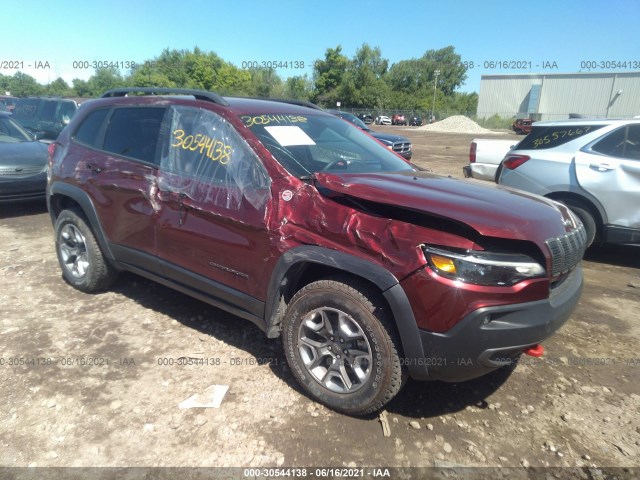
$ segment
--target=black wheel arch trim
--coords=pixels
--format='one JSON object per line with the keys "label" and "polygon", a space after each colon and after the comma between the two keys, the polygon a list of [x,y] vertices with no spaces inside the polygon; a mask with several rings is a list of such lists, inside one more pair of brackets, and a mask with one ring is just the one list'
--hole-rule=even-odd
{"label": "black wheel arch trim", "polygon": [[79,205],[83,213],[87,219],[103,253],[113,264],[117,264],[117,260],[109,247],[109,243],[103,230],[100,222],[93,202],[87,193],[79,187],[62,182],[54,182],[48,186],[46,198],[48,210],[54,226],[57,218],[51,200],[51,196],[58,195],[70,198]]}
{"label": "black wheel arch trim", "polygon": [[565,190],[556,190],[544,195],[547,198],[563,203],[563,199],[570,203],[573,201],[577,203],[582,204],[588,209],[594,209],[600,218],[595,220],[597,224],[599,219],[602,225],[606,225],[608,221],[606,211],[597,199],[580,188],[574,188],[570,187]]}
{"label": "black wheel arch trim", "polygon": [[[265,310],[265,321],[267,329],[267,337],[274,338],[280,335],[281,312],[279,310],[282,290],[286,287],[286,280],[290,271],[303,264],[310,263],[326,266],[360,277],[377,286],[381,291],[390,308],[400,336],[404,358],[424,358],[424,353],[415,317],[407,296],[397,278],[390,272],[381,266],[361,258],[342,252],[318,246],[309,245],[296,247],[283,253],[273,271],[269,282]],[[410,376],[424,377],[424,367],[418,368],[413,362],[408,362]]]}

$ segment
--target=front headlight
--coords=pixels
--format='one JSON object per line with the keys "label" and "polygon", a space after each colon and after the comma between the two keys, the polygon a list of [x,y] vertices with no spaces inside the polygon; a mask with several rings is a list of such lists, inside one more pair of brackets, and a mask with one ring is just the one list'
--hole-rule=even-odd
{"label": "front headlight", "polygon": [[545,276],[545,268],[527,255],[515,254],[495,253],[483,251],[468,251],[464,253],[459,253],[423,245],[424,252],[430,267],[437,273],[446,278],[472,284],[487,286],[511,286],[525,279]]}

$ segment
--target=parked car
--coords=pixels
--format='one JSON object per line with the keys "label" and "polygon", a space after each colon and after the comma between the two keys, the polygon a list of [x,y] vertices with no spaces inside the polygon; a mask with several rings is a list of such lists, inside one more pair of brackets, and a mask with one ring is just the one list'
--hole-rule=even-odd
{"label": "parked car", "polygon": [[368,128],[359,118],[352,114],[347,112],[336,110],[326,110],[330,113],[350,122],[362,130],[368,133],[382,143],[388,148],[392,150],[408,160],[412,159],[412,142],[407,138],[399,135],[376,132]]}
{"label": "parked car", "polygon": [[525,118],[523,119],[517,119],[513,122],[512,127],[513,131],[519,134],[526,134],[530,133],[532,129],[533,121],[531,118]]}
{"label": "parked car", "polygon": [[30,97],[18,99],[13,110],[13,116],[15,120],[32,133],[40,132],[43,139],[54,140],[66,124],[68,124],[78,108],[77,104],[74,100],[58,98],[44,97]]}
{"label": "parked car", "polygon": [[423,120],[421,116],[415,115],[410,118],[409,123],[410,126],[420,126],[423,124]]}
{"label": "parked car", "polygon": [[586,229],[589,244],[596,240],[609,243],[640,243],[640,119],[614,120],[575,119],[560,121],[536,122],[530,134],[517,145],[504,159],[499,170],[499,183],[538,194],[565,203],[580,218]]}
{"label": "parked car", "polygon": [[508,152],[517,144],[517,141],[509,140],[483,139],[473,139],[470,144],[469,159],[469,165],[463,167],[463,173],[465,177],[492,181],[496,181],[496,173],[499,165]]}
{"label": "parked car", "polygon": [[44,199],[46,190],[47,158],[47,146],[37,140],[14,120],[9,113],[0,112],[0,203],[39,199]]}
{"label": "parked car", "polygon": [[50,177],[47,200],[54,228],[55,247],[64,279],[79,291],[92,292],[110,287],[120,270],[135,272],[254,322],[270,338],[281,336],[291,373],[312,398],[346,414],[368,414],[381,408],[397,394],[407,377],[459,381],[477,377],[513,362],[522,353],[541,355],[540,343],[564,324],[577,303],[582,287],[581,258],[584,246],[584,229],[564,205],[493,185],[480,185],[419,171],[356,127],[320,109],[271,100],[221,97],[211,92],[153,88],[111,89],[100,98],[86,103],[50,148]]}
{"label": "parked car", "polygon": [[400,114],[396,114],[392,116],[392,125],[407,125],[407,122],[404,115]]}
{"label": "parked car", "polygon": [[362,122],[368,125],[374,123],[374,120],[372,115],[368,114],[359,114],[358,117]]}
{"label": "parked car", "polygon": [[375,122],[378,125],[390,125],[392,124],[391,119],[387,116],[381,115],[383,116],[380,116],[376,117]]}

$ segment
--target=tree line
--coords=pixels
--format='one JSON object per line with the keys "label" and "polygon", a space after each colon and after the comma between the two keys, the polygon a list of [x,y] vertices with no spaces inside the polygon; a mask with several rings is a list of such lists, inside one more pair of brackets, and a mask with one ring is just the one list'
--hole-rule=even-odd
{"label": "tree line", "polygon": [[97,97],[110,88],[134,86],[141,87],[147,86],[202,89],[228,95],[297,99],[308,100],[326,108],[335,107],[339,101],[341,107],[378,110],[409,110],[430,111],[435,98],[435,111],[476,112],[478,93],[463,93],[455,91],[466,80],[466,69],[453,46],[427,51],[420,57],[400,61],[391,65],[388,59],[384,58],[380,49],[364,43],[350,59],[344,55],[340,45],[326,50],[324,58],[315,60],[312,75],[294,75],[283,79],[272,65],[265,68],[239,68],[213,52],[206,52],[196,47],[192,50],[165,49],[156,57],[132,68],[124,74],[117,68],[98,68],[88,80],[74,79],[70,86],[62,77],[42,86],[31,76],[19,71],[12,76],[0,75],[0,88],[16,96],[46,95],[74,97]]}

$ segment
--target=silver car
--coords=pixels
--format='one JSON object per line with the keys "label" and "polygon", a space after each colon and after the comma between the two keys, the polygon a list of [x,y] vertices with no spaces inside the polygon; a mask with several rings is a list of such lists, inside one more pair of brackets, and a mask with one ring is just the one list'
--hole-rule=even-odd
{"label": "silver car", "polygon": [[581,219],[587,231],[589,244],[597,239],[602,243],[619,243],[640,244],[640,119],[581,119],[575,120],[537,122],[529,135],[508,154],[500,165],[497,177],[498,183],[544,196],[565,203]]}

